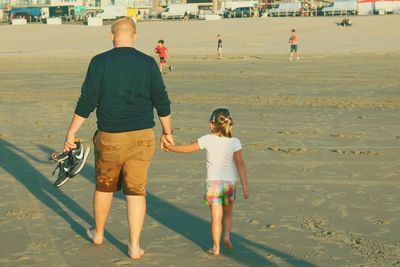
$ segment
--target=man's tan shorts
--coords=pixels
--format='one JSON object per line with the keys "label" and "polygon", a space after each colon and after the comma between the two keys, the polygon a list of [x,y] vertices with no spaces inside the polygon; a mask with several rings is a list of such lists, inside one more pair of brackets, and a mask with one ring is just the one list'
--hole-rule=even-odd
{"label": "man's tan shorts", "polygon": [[121,133],[110,133],[98,131],[93,138],[95,149],[96,190],[103,192],[115,192],[120,190],[123,185],[125,195],[146,195],[147,176],[149,165],[155,150],[155,137],[153,129],[145,129],[143,130],[133,131]]}

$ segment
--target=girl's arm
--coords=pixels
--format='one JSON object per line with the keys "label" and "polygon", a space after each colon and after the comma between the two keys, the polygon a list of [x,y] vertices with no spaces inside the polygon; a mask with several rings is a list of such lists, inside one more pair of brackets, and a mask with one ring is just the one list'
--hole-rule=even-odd
{"label": "girl's arm", "polygon": [[167,142],[164,142],[164,146],[168,149],[168,151],[179,153],[190,153],[195,152],[200,150],[200,147],[198,143],[197,142],[190,144],[176,145],[172,145]]}
{"label": "girl's arm", "polygon": [[247,173],[244,161],[242,155],[241,150],[237,150],[239,151],[234,152],[233,156],[236,166],[240,180],[242,186],[243,192],[243,197],[246,199],[250,196],[248,184]]}

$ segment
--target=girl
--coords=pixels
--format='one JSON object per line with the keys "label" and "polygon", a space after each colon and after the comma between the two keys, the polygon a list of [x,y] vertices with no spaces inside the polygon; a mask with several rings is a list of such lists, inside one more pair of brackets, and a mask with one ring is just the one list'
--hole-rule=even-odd
{"label": "girl", "polygon": [[200,137],[195,143],[184,145],[172,145],[163,139],[163,146],[169,151],[181,153],[189,153],[198,151],[205,148],[207,152],[207,179],[205,188],[204,199],[205,203],[210,206],[211,214],[211,229],[213,242],[213,246],[206,252],[216,256],[220,254],[220,244],[222,228],[224,232],[223,239],[224,246],[229,249],[233,248],[230,238],[232,220],[233,203],[236,197],[236,185],[237,175],[239,176],[243,191],[243,196],[246,200],[249,196],[249,191],[245,166],[241,151],[241,144],[239,139],[232,137],[232,131],[233,121],[228,109],[220,108],[212,112],[210,119],[210,124],[211,133]]}

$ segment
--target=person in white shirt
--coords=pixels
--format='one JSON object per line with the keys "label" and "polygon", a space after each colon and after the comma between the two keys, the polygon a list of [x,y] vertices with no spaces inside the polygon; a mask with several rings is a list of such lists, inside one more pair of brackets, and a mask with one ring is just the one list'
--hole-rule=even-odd
{"label": "person in white shirt", "polygon": [[239,176],[243,191],[243,197],[246,199],[250,196],[246,169],[241,150],[242,150],[241,144],[239,139],[232,136],[232,130],[233,122],[232,117],[228,109],[221,108],[214,110],[210,118],[210,126],[211,134],[204,135],[195,142],[191,144],[179,145],[170,145],[166,139],[163,140],[163,144],[167,151],[182,153],[189,153],[198,151],[204,148],[207,152],[207,177],[204,196],[205,203],[210,206],[211,214],[211,229],[213,242],[213,246],[206,252],[216,256],[220,254],[220,243],[222,232],[223,231],[224,248],[230,249],[234,248],[230,239],[230,234],[233,218],[232,219],[233,204],[236,197],[236,184],[237,176]]}

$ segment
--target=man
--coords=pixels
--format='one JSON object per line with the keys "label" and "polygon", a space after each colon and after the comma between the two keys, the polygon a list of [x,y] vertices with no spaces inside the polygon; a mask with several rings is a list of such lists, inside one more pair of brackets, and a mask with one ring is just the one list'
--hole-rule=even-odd
{"label": "man", "polygon": [[182,19],[184,21],[188,21],[189,19],[189,14],[187,10],[186,10]]}
{"label": "man", "polygon": [[131,18],[126,17],[116,20],[111,28],[112,38],[114,48],[96,56],[90,62],[87,73],[73,117],[65,139],[64,150],[69,151],[75,147],[74,143],[76,134],[92,111],[96,108],[98,131],[94,134],[95,153],[96,187],[93,199],[94,227],[87,229],[87,234],[94,244],[99,245],[103,243],[106,220],[109,213],[114,192],[123,187],[126,198],[128,214],[129,234],[128,255],[133,259],[140,259],[144,253],[139,243],[146,211],[146,185],[148,168],[155,149],[155,139],[153,129],[155,125],[153,111],[155,107],[163,128],[162,139],[174,142],[172,134],[170,108],[170,102],[160,73],[157,64],[154,59],[140,52],[134,48],[136,36],[136,26]]}
{"label": "man", "polygon": [[298,55],[298,45],[299,37],[296,33],[295,29],[292,29],[291,32],[291,34],[288,42],[290,43],[290,56],[289,60],[291,61],[293,60],[293,56],[294,54],[297,60],[301,59],[300,58]]}
{"label": "man", "polygon": [[217,59],[222,59],[222,37],[219,33],[217,36],[218,41],[217,42]]}

